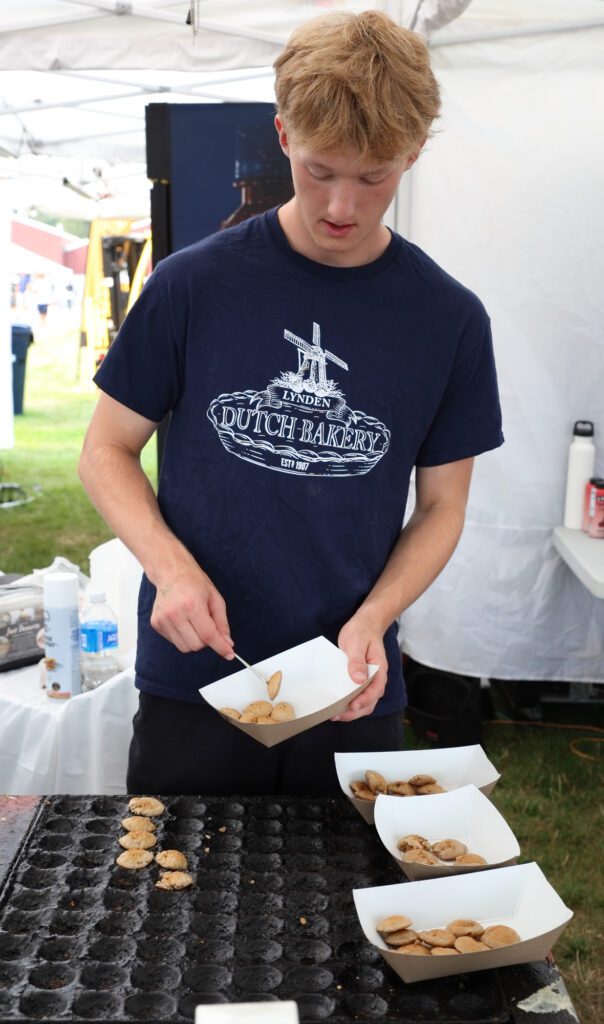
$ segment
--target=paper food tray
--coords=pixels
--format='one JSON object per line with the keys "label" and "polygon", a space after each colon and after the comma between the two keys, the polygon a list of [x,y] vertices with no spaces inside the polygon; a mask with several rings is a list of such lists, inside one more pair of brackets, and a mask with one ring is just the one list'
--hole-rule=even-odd
{"label": "paper food tray", "polygon": [[[520,854],[518,841],[504,818],[487,797],[473,784],[443,794],[424,796],[420,799],[379,795],[375,804],[375,826],[382,842],[410,881],[481,871],[514,863]],[[431,843],[450,838],[463,842],[469,852],[482,855],[488,863],[483,866],[458,865],[453,862],[442,862],[434,866],[404,862],[402,853],[397,847],[397,841],[402,837],[411,834],[423,836]]]}
{"label": "paper food tray", "polygon": [[[349,678],[347,655],[324,637],[319,637],[255,663],[254,667],[266,677],[281,669],[283,676],[277,700],[289,702],[294,708],[296,717],[292,721],[268,725],[242,723],[227,716],[221,716],[230,724],[268,747],[272,746],[344,712],[351,700],[365,689],[378,670],[378,665],[369,665],[367,682],[358,686]],[[253,700],[267,699],[266,688],[255,674],[246,668],[200,689],[201,696],[219,713],[221,707],[231,707],[241,711]]]}
{"label": "paper food tray", "polygon": [[[354,901],[360,923],[367,938],[404,982],[409,983],[433,978],[494,968],[543,959],[563,932],[573,915],[572,911],[566,906],[535,863],[530,863],[480,872],[424,881],[353,890]],[[457,956],[414,956],[393,952],[376,932],[376,924],[385,917],[397,913],[409,916],[414,931],[444,927],[456,918],[472,918],[484,925],[503,924],[514,928],[522,940],[514,945],[482,952],[461,954]]]}
{"label": "paper food tray", "polygon": [[[389,782],[408,779],[419,773],[432,775],[445,790],[450,791],[472,783],[488,797],[500,776],[480,745],[433,749],[427,750],[335,753],[335,765],[342,790],[367,822],[373,824],[375,803],[353,797],[350,787],[352,781],[363,780],[368,769],[379,771]],[[415,797],[396,797],[403,802],[418,802]],[[424,795],[421,800],[428,799]]]}

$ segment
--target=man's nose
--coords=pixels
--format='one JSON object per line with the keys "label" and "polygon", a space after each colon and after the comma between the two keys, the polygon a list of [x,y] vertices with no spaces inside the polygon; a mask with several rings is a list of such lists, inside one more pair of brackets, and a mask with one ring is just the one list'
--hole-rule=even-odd
{"label": "man's nose", "polygon": [[353,186],[348,182],[337,182],[332,185],[329,196],[328,211],[328,219],[334,223],[342,225],[353,222],[356,203]]}

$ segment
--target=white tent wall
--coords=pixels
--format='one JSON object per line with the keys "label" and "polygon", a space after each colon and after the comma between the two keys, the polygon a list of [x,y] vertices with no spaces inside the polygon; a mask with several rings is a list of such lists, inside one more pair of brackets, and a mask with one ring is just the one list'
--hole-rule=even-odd
{"label": "white tent wall", "polygon": [[505,446],[477,459],[464,534],[455,555],[436,582],[402,617],[402,648],[418,662],[449,671],[507,679],[604,681],[604,602],[592,597],[552,548],[552,528],[562,521],[567,454],[575,419],[595,420],[599,474],[604,474],[604,281],[602,184],[604,171],[604,28],[585,31],[434,48],[431,61],[445,93],[440,131],[412,172],[410,206],[402,204],[407,236],[480,296],[491,316],[504,419]]}
{"label": "white tent wall", "polygon": [[[12,351],[9,301],[1,301],[0,306],[0,450],[14,447],[13,422],[12,361]],[[0,282],[4,284],[6,298],[9,293],[7,287],[10,281],[9,263],[11,211],[7,183],[0,181]]]}

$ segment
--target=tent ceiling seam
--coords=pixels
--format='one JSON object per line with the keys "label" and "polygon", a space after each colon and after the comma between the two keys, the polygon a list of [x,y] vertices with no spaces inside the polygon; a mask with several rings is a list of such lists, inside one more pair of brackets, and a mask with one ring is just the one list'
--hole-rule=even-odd
{"label": "tent ceiling seam", "polygon": [[[172,23],[181,23],[185,29],[185,22],[181,15],[149,7],[135,2],[121,3],[116,3],[112,0],[66,0],[71,4],[92,8],[119,16],[137,17],[150,20],[165,21]],[[286,41],[288,34],[268,32],[247,27],[242,27],[201,19],[197,24],[197,30],[220,34],[226,34],[281,45]]]}
{"label": "tent ceiling seam", "polygon": [[105,12],[89,10],[75,13],[57,15],[53,18],[46,17],[27,21],[22,23],[7,23],[4,25],[0,25],[0,35],[5,35],[44,28],[50,28],[67,24],[71,24],[76,21],[88,21],[106,18],[110,16]]}
{"label": "tent ceiling seam", "polygon": [[604,17],[585,21],[568,22],[558,25],[552,25],[548,23],[541,23],[514,29],[505,29],[495,32],[466,34],[457,36],[452,35],[439,37],[434,36],[429,39],[429,47],[433,48],[482,42],[488,42],[519,37],[550,34],[558,34],[600,28],[604,27]]}

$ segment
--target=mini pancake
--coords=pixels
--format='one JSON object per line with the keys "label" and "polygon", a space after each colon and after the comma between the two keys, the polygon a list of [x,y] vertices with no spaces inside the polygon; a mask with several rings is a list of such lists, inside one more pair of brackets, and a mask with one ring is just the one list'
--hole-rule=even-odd
{"label": "mini pancake", "polygon": [[230,707],[223,707],[219,709],[222,714],[234,720],[239,720],[241,717],[241,712],[234,708]]}
{"label": "mini pancake", "polygon": [[430,950],[425,946],[418,942],[413,942],[398,948],[396,951],[402,954],[422,956],[430,956]]}
{"label": "mini pancake", "polygon": [[385,936],[391,933],[406,929],[412,924],[412,920],[404,915],[392,915],[383,919],[376,925],[376,929],[381,935]]}
{"label": "mini pancake", "polygon": [[190,874],[184,871],[166,871],[161,874],[160,878],[155,884],[156,888],[170,891],[175,890],[181,890],[193,885],[193,880]]}
{"label": "mini pancake", "polygon": [[410,849],[404,853],[402,858],[405,863],[415,863],[422,864],[426,866],[436,866],[439,864],[439,860],[431,852],[421,849]]}
{"label": "mini pancake", "polygon": [[456,864],[470,866],[475,866],[486,865],[487,861],[481,855],[469,852],[456,857],[455,862]]}
{"label": "mini pancake", "polygon": [[403,852],[413,849],[422,849],[429,852],[433,849],[430,843],[425,837],[419,835],[411,834],[400,838],[397,842],[397,848]]}
{"label": "mini pancake", "polygon": [[489,947],[482,942],[470,936],[461,936],[455,939],[455,948],[461,953],[468,953],[488,951]]}
{"label": "mini pancake", "polygon": [[261,700],[257,700],[248,704],[244,709],[244,714],[251,714],[257,718],[270,715],[273,709],[272,705],[269,701]]}
{"label": "mini pancake", "polygon": [[481,941],[490,948],[498,948],[514,944],[521,941],[520,937],[514,929],[508,926],[502,925],[495,925],[486,928],[481,937]]}
{"label": "mini pancake", "polygon": [[156,844],[157,839],[152,832],[145,830],[133,830],[118,838],[119,843],[125,850],[148,850]]}
{"label": "mini pancake", "polygon": [[454,947],[455,937],[451,932],[444,929],[430,929],[418,932],[418,938],[425,943],[431,946],[446,947]]}
{"label": "mini pancake", "polygon": [[389,933],[383,936],[389,946],[398,947],[406,945],[411,942],[417,941],[418,937],[416,932],[411,929],[401,929],[401,930]]}
{"label": "mini pancake", "polygon": [[128,869],[137,870],[146,866],[153,861],[153,854],[147,850],[139,849],[130,849],[122,853],[116,858],[116,862],[120,867]]}
{"label": "mini pancake", "polygon": [[376,795],[364,781],[353,781],[350,785],[351,791],[356,798],[372,801],[376,801]]}
{"label": "mini pancake", "polygon": [[441,956],[446,955],[459,955],[459,951],[454,948],[450,947],[433,947],[430,951],[431,955]]}
{"label": "mini pancake", "polygon": [[400,780],[388,784],[387,789],[388,794],[407,797],[408,796],[415,796],[416,794],[415,788],[407,782]]}
{"label": "mini pancake", "polygon": [[453,839],[444,839],[432,845],[432,850],[441,860],[448,861],[454,860],[459,857],[467,853],[467,847],[462,843]]}
{"label": "mini pancake", "polygon": [[385,794],[387,791],[387,783],[385,778],[379,772],[372,770],[367,770],[365,774],[365,779],[367,784],[374,793],[381,793]]}
{"label": "mini pancake", "polygon": [[134,816],[128,817],[122,820],[121,824],[124,829],[128,831],[145,831],[152,832],[156,830],[156,824],[147,817],[139,816]]}
{"label": "mini pancake", "polygon": [[268,696],[271,701],[274,701],[278,695],[280,689],[282,677],[282,672],[278,670],[270,676],[267,682],[267,690]]}
{"label": "mini pancake", "polygon": [[133,797],[129,802],[128,806],[133,815],[140,815],[148,817],[161,815],[165,810],[164,804],[158,799],[150,797]]}
{"label": "mini pancake", "polygon": [[182,852],[175,850],[165,850],[155,854],[155,861],[163,868],[173,870],[186,870],[189,865],[185,856]]}
{"label": "mini pancake", "polygon": [[282,701],[274,705],[269,713],[275,722],[281,722],[290,721],[295,718],[295,714],[293,706],[289,702]]}
{"label": "mini pancake", "polygon": [[457,937],[464,936],[479,937],[484,931],[484,927],[478,922],[472,919],[457,919],[446,926],[446,930],[450,932]]}
{"label": "mini pancake", "polygon": [[409,784],[417,788],[425,786],[430,785],[436,784],[437,780],[433,776],[426,774],[417,774],[412,777],[408,780]]}
{"label": "mini pancake", "polygon": [[416,792],[419,795],[430,795],[434,794],[445,793],[446,791],[443,787],[436,783],[429,784],[419,787],[417,787]]}

